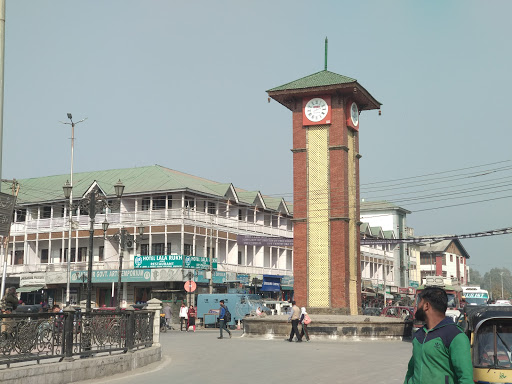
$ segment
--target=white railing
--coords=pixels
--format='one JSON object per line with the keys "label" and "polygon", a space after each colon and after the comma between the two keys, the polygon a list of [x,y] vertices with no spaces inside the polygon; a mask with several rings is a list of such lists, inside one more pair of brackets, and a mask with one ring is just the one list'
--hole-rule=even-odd
{"label": "white railing", "polygon": [[262,274],[285,275],[291,275],[293,274],[292,270],[283,269],[277,268],[261,267],[253,266],[245,266],[234,264],[229,264],[223,263],[218,265],[218,270],[228,272],[234,272],[242,274]]}
{"label": "white railing", "polygon": [[[124,226],[138,226],[141,222],[146,225],[180,224],[183,221],[188,224],[198,225],[208,228],[212,227],[216,230],[235,230],[244,234],[256,234],[272,236],[293,237],[293,231],[291,230],[269,226],[259,222],[253,222],[241,221],[236,217],[225,217],[186,209],[178,208],[178,209],[142,211],[101,214],[97,214],[95,218],[95,228],[101,228],[101,224],[106,218],[111,227]],[[11,226],[11,235],[21,235],[27,233],[58,231],[68,231],[68,218],[60,218],[29,220],[24,223],[16,223]],[[89,229],[89,218],[86,214],[71,218],[75,224],[74,229],[78,229],[85,230]]]}

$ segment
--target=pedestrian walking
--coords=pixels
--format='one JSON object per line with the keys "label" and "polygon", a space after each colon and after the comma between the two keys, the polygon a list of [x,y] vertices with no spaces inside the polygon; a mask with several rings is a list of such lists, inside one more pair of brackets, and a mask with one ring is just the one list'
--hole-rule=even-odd
{"label": "pedestrian walking", "polygon": [[166,327],[169,328],[171,328],[172,316],[171,308],[169,304],[170,303],[165,303],[164,307],[163,308],[163,312],[165,316]]}
{"label": "pedestrian walking", "polygon": [[13,311],[17,309],[19,301],[16,293],[16,289],[15,287],[11,287],[7,289],[5,294],[1,302],[1,308],[3,312],[11,313]]}
{"label": "pedestrian walking", "polygon": [[456,325],[451,318],[445,316],[448,302],[447,294],[443,289],[436,287],[428,287],[421,294],[415,315],[416,320],[425,322],[425,325],[416,332],[413,337],[413,353],[408,365],[408,370],[403,384],[429,384],[446,383],[473,384],[473,369],[470,352],[470,341],[461,328]]}
{"label": "pedestrian walking", "polygon": [[180,319],[180,331],[183,331],[183,325],[187,326],[188,314],[188,308],[184,305],[186,304],[182,303],[180,309],[179,315]]}
{"label": "pedestrian walking", "polygon": [[292,327],[291,330],[289,338],[284,340],[287,341],[292,342],[294,337],[294,334],[297,338],[297,342],[302,342],[302,338],[298,330],[298,326],[300,318],[301,311],[299,307],[297,306],[295,301],[292,301],[292,306],[290,314],[288,321],[291,322]]}
{"label": "pedestrian walking", "polygon": [[227,307],[224,303],[224,300],[220,300],[219,319],[220,333],[220,337],[217,338],[219,339],[223,339],[223,330],[225,330],[229,335],[229,339],[230,337],[231,339],[232,335],[231,333],[227,327],[227,319],[226,312],[230,312],[229,311]]}
{"label": "pedestrian walking", "polygon": [[190,326],[193,326],[193,332],[197,331],[196,330],[195,320],[196,318],[196,311],[195,309],[191,304],[188,310],[188,320],[187,331],[189,330]]}
{"label": "pedestrian walking", "polygon": [[308,315],[305,307],[301,307],[301,316],[299,320],[302,326],[301,333],[301,340],[304,336],[306,337],[306,341],[309,342],[310,341],[307,327],[311,320]]}

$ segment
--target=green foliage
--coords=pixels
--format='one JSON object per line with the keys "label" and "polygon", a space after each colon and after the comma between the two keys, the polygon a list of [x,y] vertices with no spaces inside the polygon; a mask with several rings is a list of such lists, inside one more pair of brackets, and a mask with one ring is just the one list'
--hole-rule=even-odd
{"label": "green foliage", "polygon": [[[510,299],[512,295],[512,275],[510,270],[506,268],[494,268],[485,273],[480,284],[481,288],[488,290],[491,298],[495,300],[503,298],[504,299]],[[503,297],[502,297],[502,281],[503,283]],[[472,283],[476,285],[476,283],[473,283],[473,279],[471,279]]]}

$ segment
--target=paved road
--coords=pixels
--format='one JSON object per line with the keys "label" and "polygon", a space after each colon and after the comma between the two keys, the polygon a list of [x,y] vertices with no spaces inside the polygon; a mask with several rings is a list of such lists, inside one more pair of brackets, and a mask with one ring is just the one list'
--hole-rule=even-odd
{"label": "paved road", "polygon": [[190,332],[170,331],[161,335],[163,357],[162,361],[129,373],[112,376],[108,378],[81,382],[83,384],[117,383],[121,384],[194,383],[242,383],[246,384],[259,383],[306,383],[310,384],[333,383],[403,383],[407,365],[412,349],[410,342],[392,341],[337,341],[319,340],[306,343],[291,343],[280,340],[269,340],[241,337],[241,331],[234,331],[232,339],[217,340],[218,330],[202,330],[194,333]]}

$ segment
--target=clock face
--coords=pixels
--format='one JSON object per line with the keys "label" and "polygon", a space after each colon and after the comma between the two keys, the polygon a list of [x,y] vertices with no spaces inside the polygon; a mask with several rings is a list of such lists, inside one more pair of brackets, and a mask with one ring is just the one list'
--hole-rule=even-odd
{"label": "clock face", "polygon": [[354,101],[351,105],[350,110],[350,115],[353,125],[356,126],[358,125],[359,115],[359,113],[357,105]]}
{"label": "clock face", "polygon": [[327,116],[328,112],[328,104],[324,99],[320,98],[313,98],[306,104],[305,109],[305,115],[308,120],[312,122],[318,122],[322,120]]}

